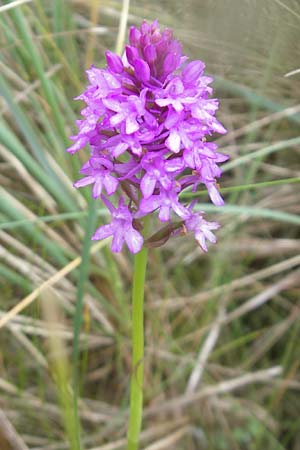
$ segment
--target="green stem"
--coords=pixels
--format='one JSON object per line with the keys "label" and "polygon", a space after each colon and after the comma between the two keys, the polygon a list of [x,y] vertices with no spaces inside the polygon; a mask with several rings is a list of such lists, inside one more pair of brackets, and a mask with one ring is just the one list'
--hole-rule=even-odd
{"label": "green stem", "polygon": [[144,356],[144,316],[143,312],[144,296],[144,291],[148,249],[143,247],[141,251],[135,255],[134,264],[133,290],[132,301],[132,368],[131,381],[130,404],[130,413],[127,440],[127,450],[138,450],[140,430],[141,431],[143,403],[143,378]]}

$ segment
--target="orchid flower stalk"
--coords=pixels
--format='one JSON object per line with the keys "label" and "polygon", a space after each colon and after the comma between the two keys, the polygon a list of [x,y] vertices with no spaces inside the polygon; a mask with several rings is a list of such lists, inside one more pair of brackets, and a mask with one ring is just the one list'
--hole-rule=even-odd
{"label": "orchid flower stalk", "polygon": [[[102,69],[92,66],[87,72],[89,83],[86,89],[77,99],[84,101],[87,106],[81,111],[82,119],[77,121],[78,133],[70,138],[75,142],[68,150],[72,154],[89,144],[90,156],[79,172],[84,176],[74,184],[75,188],[91,185],[93,198],[102,200],[111,217],[110,222],[98,228],[92,238],[96,240],[112,237],[112,251],[120,253],[125,243],[131,253],[135,254],[135,265],[133,291],[133,362],[131,384],[131,401],[128,438],[128,450],[137,450],[142,417],[143,339],[143,310],[144,284],[148,247],[163,245],[171,236],[192,233],[202,250],[207,251],[207,241],[215,244],[216,238],[213,232],[219,227],[219,223],[206,221],[203,212],[196,211],[196,200],[188,204],[182,201],[180,195],[187,187],[196,192],[198,188],[205,186],[212,202],[220,207],[223,203],[216,180],[221,176],[220,164],[229,158],[217,151],[217,145],[209,139],[215,133],[226,133],[225,127],[214,117],[219,105],[217,98],[212,98],[211,77],[204,75],[205,64],[201,60],[190,61],[182,53],[182,47],[169,28],[161,31],[157,20],[150,24],[144,21],[140,28],[130,27],[129,43],[121,57],[109,51],[106,52],[107,67]],[[158,228],[156,224],[161,222],[164,227]]]}

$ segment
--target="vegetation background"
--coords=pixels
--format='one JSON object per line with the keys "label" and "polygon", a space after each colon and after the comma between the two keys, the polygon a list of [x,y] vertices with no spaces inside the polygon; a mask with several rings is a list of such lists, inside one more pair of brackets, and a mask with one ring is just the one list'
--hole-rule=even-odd
{"label": "vegetation background", "polygon": [[125,447],[130,368],[130,297],[132,257],[127,253],[111,254],[109,242],[91,243],[90,237],[95,227],[105,219],[101,204],[90,200],[90,188],[76,191],[72,186],[85,153],[72,158],[65,152],[81,105],[72,99],[84,89],[86,81],[84,70],[92,64],[104,66],[104,49],[114,50],[122,41],[123,25],[140,24],[143,19],[159,19],[161,25],[173,28],[189,57],[207,61],[207,72],[215,76],[215,95],[221,98],[219,117],[230,132],[217,140],[221,150],[232,157],[225,165],[221,185],[226,201],[225,208],[213,208],[206,197],[199,194],[210,219],[219,220],[218,243],[203,255],[192,238],[177,238],[150,252],[146,299],[145,407],[142,446],[144,450],[174,449],[179,450],[269,450],[300,450],[300,349],[300,283],[299,197],[300,167],[300,69],[300,4],[298,0],[185,0],[154,1],[72,0],[19,0],[0,2],[0,181],[0,279],[1,285],[0,450],[50,450],[79,449],[77,436],[81,434],[83,448],[89,450],[117,450]]}

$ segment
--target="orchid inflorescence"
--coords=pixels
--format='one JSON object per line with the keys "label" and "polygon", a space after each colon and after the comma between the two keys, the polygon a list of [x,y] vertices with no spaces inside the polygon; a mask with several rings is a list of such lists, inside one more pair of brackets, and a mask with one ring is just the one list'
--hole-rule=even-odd
{"label": "orchid inflorescence", "polygon": [[[111,222],[98,228],[92,239],[99,240],[112,236],[112,250],[117,252],[121,250],[125,241],[130,251],[137,254],[144,244],[142,229],[143,218],[156,210],[159,221],[167,223],[162,232],[154,234],[145,244],[159,245],[173,233],[192,232],[203,250],[207,251],[206,240],[215,243],[216,239],[212,231],[219,227],[218,223],[205,221],[203,212],[195,211],[195,200],[188,204],[181,202],[180,195],[188,186],[195,192],[199,185],[205,185],[212,202],[216,205],[224,204],[215,180],[222,174],[218,164],[229,158],[216,151],[218,145],[205,139],[215,133],[226,133],[225,127],[214,117],[218,107],[218,100],[211,97],[213,91],[209,85],[214,79],[203,75],[205,64],[199,60],[188,62],[188,58],[182,55],[181,43],[173,39],[172,30],[166,29],[161,32],[157,20],[150,24],[144,21],[139,29],[130,27],[129,44],[121,58],[110,51],[106,52],[107,69],[100,69],[93,66],[87,71],[89,84],[84,92],[77,98],[85,102],[86,106],[81,113],[84,119],[77,121],[79,133],[71,138],[75,143],[67,150],[72,154],[89,144],[91,149],[90,157],[80,170],[84,177],[73,184],[76,188],[93,184],[92,194],[95,199],[100,197],[111,214]],[[117,206],[109,200],[117,191],[121,192]]]}

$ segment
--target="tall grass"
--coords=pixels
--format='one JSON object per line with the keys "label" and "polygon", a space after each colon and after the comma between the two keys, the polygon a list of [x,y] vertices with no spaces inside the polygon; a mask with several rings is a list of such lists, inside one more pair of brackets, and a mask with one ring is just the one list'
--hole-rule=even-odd
{"label": "tall grass", "polygon": [[292,0],[278,1],[216,2],[209,0],[178,2],[162,2],[132,1],[126,18],[126,1],[36,0],[3,2],[0,7],[0,181],[0,273],[2,300],[1,312],[0,442],[17,450],[61,450],[65,449],[112,450],[125,448],[129,398],[130,354],[130,292],[132,280],[132,261],[129,253],[111,254],[108,241],[91,246],[90,237],[97,224],[106,220],[102,205],[90,200],[89,188],[79,191],[73,189],[72,182],[77,178],[82,156],[69,158],[65,151],[80,105],[72,100],[85,86],[85,68],[91,64],[104,65],[104,49],[120,50],[126,24],[139,24],[143,18],[151,20],[158,16],[162,25],[172,27],[190,56],[207,61],[207,71],[216,76],[216,95],[221,98],[220,117],[230,132],[218,140],[221,151],[231,154],[231,161],[225,164],[221,189],[226,200],[225,208],[214,208],[201,192],[201,208],[223,225],[218,234],[219,243],[204,256],[191,239],[179,237],[168,242],[163,248],[150,251],[146,298],[145,419],[141,442],[144,450],[173,449],[243,450],[299,448],[299,337],[300,195],[299,133],[300,111],[299,103],[299,2]]}

